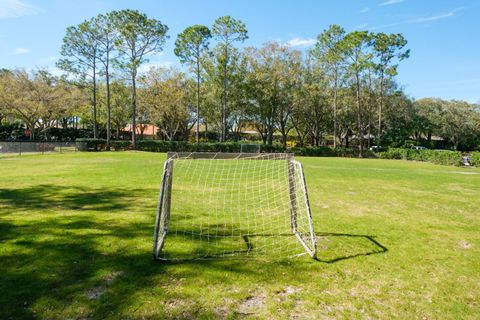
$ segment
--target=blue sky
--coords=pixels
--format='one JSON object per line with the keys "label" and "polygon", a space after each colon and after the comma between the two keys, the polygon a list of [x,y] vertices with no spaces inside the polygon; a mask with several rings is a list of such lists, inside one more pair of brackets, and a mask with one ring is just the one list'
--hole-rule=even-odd
{"label": "blue sky", "polygon": [[313,43],[315,36],[331,24],[340,24],[348,31],[363,29],[377,32],[402,33],[409,42],[408,46],[411,50],[411,57],[400,65],[398,80],[408,94],[414,98],[431,97],[466,100],[470,102],[480,102],[480,0],[431,0],[427,1],[413,0],[353,0],[347,1],[283,0],[189,0],[139,0],[135,1],[119,0],[84,0],[80,1],[66,0],[0,0],[0,67],[9,68],[20,67],[24,68],[47,67],[53,70],[65,30],[68,26],[79,23],[97,14],[124,8],[138,9],[149,16],[160,20],[169,26],[169,39],[163,53],[151,61],[153,65],[178,65],[178,60],[173,53],[174,42],[177,34],[191,24],[204,24],[210,26],[217,17],[228,14],[245,22],[249,32],[249,38],[244,45],[258,46],[267,41],[277,40],[289,43],[297,49],[305,50]]}

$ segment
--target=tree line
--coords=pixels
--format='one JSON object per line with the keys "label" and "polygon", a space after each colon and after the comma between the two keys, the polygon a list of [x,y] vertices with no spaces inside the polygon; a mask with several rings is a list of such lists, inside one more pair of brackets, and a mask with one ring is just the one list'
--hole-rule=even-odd
{"label": "tree line", "polygon": [[[104,135],[108,147],[112,138],[122,139],[122,131],[128,124],[141,130],[148,124],[154,124],[160,129],[159,138],[170,140],[216,140],[221,141],[245,139],[244,130],[255,131],[254,136],[266,144],[328,145],[358,148],[360,155],[365,148],[383,145],[402,146],[408,141],[429,143],[440,137],[446,147],[472,149],[479,146],[480,116],[478,105],[432,98],[415,101],[407,96],[395,79],[399,63],[410,56],[406,40],[402,35],[359,31],[346,32],[341,26],[332,25],[318,35],[314,47],[302,52],[278,41],[268,42],[260,47],[241,46],[248,38],[247,26],[242,22],[229,16],[218,17],[211,26],[190,25],[176,37],[174,52],[185,69],[153,67],[145,71],[149,59],[163,50],[168,36],[168,26],[135,10],[122,10],[99,15],[67,29],[60,52],[62,57],[56,65],[66,74],[57,77],[44,70],[3,70],[0,74],[0,125],[6,117],[20,119],[33,134],[47,139],[46,130],[54,126],[91,128],[94,139]],[[134,149],[137,141],[136,130],[132,130],[131,137]]]}

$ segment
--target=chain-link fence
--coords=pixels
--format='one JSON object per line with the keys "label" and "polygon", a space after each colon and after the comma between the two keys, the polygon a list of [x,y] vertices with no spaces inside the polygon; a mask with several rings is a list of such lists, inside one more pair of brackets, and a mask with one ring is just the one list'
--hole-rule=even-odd
{"label": "chain-link fence", "polygon": [[0,141],[0,156],[11,155],[34,154],[56,153],[77,152],[76,142],[34,142],[20,141],[10,142],[12,141],[4,142]]}

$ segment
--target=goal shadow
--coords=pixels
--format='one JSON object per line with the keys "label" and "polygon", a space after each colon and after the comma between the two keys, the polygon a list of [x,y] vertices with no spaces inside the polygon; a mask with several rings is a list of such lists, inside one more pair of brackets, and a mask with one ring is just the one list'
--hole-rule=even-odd
{"label": "goal shadow", "polygon": [[317,240],[318,250],[316,259],[317,261],[330,264],[346,260],[378,254],[382,254],[387,252],[388,248],[375,239],[377,236],[368,235],[341,233],[317,232]]}
{"label": "goal shadow", "polygon": [[[168,235],[164,252],[160,261],[183,262],[209,260],[281,260],[308,256],[294,234],[290,233],[266,233],[238,234],[200,233],[196,230],[181,230]],[[374,238],[376,236],[341,233],[332,233],[320,232],[316,234],[318,250],[316,261],[330,264],[345,260],[388,252],[387,248]],[[282,248],[275,251],[275,247]]]}
{"label": "goal shadow", "polygon": [[308,256],[295,234],[286,232],[280,233],[244,233],[240,232],[233,234],[212,233],[187,230],[176,230],[170,234],[165,238],[165,246],[159,260],[164,261],[181,261],[210,260],[214,259],[221,260],[260,260],[271,259],[276,260],[296,256]]}

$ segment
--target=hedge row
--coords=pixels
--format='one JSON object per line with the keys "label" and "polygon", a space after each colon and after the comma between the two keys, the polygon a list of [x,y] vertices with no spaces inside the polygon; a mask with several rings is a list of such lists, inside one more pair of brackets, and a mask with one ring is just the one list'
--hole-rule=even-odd
{"label": "hedge row", "polygon": [[[463,157],[461,152],[453,151],[418,150],[397,148],[391,148],[386,151],[378,152],[364,151],[363,156],[368,158],[399,159],[429,162],[442,165],[452,165],[459,166],[463,165]],[[197,144],[181,141],[139,140],[137,143],[137,150],[153,152],[167,152],[171,151],[175,152],[240,152],[242,144],[236,142],[216,143],[201,143]],[[298,156],[347,157],[358,157],[358,150],[350,148],[332,148],[323,146],[319,147],[297,147],[285,149],[281,144],[265,145],[260,145],[260,152],[272,153],[277,152],[291,152]],[[77,139],[77,147],[79,151],[98,151],[105,150],[106,146],[106,140],[102,139]],[[112,141],[111,145],[114,150],[131,150],[131,141]],[[480,152],[473,152],[471,159],[471,165],[480,166]]]}
{"label": "hedge row", "polygon": [[[106,149],[107,143],[106,139],[81,138],[76,139],[76,144],[78,151],[101,151]],[[115,150],[127,150],[131,149],[131,141],[118,140],[120,141],[111,141],[111,147]]]}
{"label": "hedge row", "polygon": [[[181,152],[240,152],[242,143],[234,142],[218,143],[220,142],[208,143],[201,143],[197,144],[184,141],[171,141],[149,140],[139,140],[137,143],[137,150],[153,152],[165,152],[174,151]],[[260,152],[268,153],[287,152],[291,152],[301,156],[323,156],[358,157],[358,149],[338,148],[334,149],[329,147],[304,147],[284,148],[281,144],[266,145],[260,144]],[[77,146],[79,151],[101,151],[106,149],[106,139],[77,139]],[[114,150],[131,150],[131,141],[112,141],[111,145]],[[374,153],[369,151],[365,151],[363,156],[370,157],[375,157]]]}
{"label": "hedge row", "polygon": [[440,151],[430,150],[419,150],[409,149],[391,148],[384,152],[379,152],[376,154],[378,158],[387,159],[400,159],[407,160],[422,161],[429,162],[442,165],[452,165],[459,166],[463,165],[463,157],[461,152],[444,150]]}

